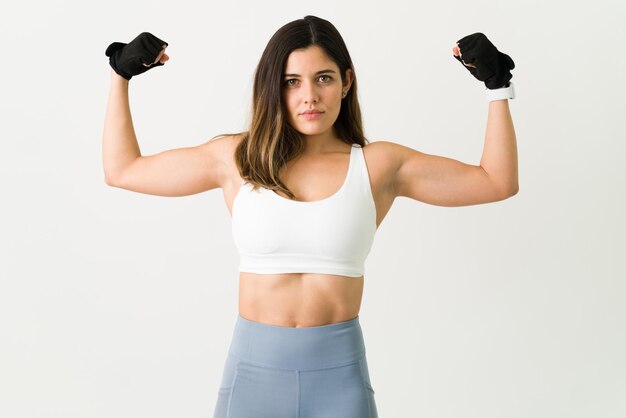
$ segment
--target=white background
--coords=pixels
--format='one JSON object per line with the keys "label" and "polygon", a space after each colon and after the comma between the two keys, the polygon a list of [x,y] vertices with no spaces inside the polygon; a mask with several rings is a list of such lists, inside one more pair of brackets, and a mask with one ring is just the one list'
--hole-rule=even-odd
{"label": "white background", "polygon": [[385,140],[473,164],[480,163],[488,109],[483,86],[453,57],[451,48],[461,37],[480,31],[516,62],[513,79],[518,97],[509,103],[518,140],[520,192],[498,203],[454,208],[438,207],[399,197],[379,229],[366,265],[365,291],[360,315],[379,417],[496,418],[616,418],[626,416],[626,241],[626,150],[623,126],[625,111],[624,2],[605,0],[585,3],[565,1],[317,2],[232,1],[228,2],[114,1],[95,3],[72,1],[11,3],[0,7],[0,131],[2,147],[0,153],[0,417],[46,417],[212,417],[221,375],[237,313],[238,257],[230,231],[230,218],[220,189],[180,199],[152,196],[106,186],[103,178],[101,142],[110,78],[106,47],[113,41],[128,42],[145,30],[168,42],[168,63],[130,80],[131,113],[143,155],[203,143],[216,134],[245,130],[249,114],[253,71],[270,36],[283,24],[311,13],[331,21],[342,33],[354,61],[367,138],[371,141]]}

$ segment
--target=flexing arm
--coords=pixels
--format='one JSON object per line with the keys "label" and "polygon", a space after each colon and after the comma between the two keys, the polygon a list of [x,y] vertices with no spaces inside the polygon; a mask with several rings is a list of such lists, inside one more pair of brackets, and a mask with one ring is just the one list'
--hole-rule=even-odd
{"label": "flexing arm", "polygon": [[509,108],[509,104],[508,100],[494,100],[489,103],[489,107],[487,124],[484,147],[480,165],[489,176],[492,182],[497,185],[498,190],[506,194],[514,195],[519,191],[518,178],[518,162],[516,137],[512,119]]}
{"label": "flexing arm", "polygon": [[[134,129],[130,110],[128,93],[129,85],[129,80],[121,76],[112,68],[111,73],[111,81],[103,135],[103,163],[106,184],[111,184],[121,171],[141,155]],[[170,59],[165,52],[167,44],[163,42],[163,47],[152,64],[158,63],[162,64]],[[138,53],[142,50],[136,47],[134,52]],[[142,64],[147,68],[151,65]]]}
{"label": "flexing arm", "polygon": [[141,155],[134,129],[129,104],[129,82],[111,69],[111,80],[103,134],[102,152],[105,182],[112,186],[122,171]]}
{"label": "flexing arm", "polygon": [[[396,196],[406,196],[426,203],[444,206],[461,206],[479,204],[503,200],[518,193],[518,166],[516,137],[507,99],[490,101],[483,153],[480,165],[471,165],[449,158],[426,154],[398,144],[382,143],[388,158],[394,165],[393,188]],[[478,33],[464,38],[472,47],[472,42],[480,43],[469,56],[463,56],[458,43],[453,49],[453,54],[475,77],[496,89],[506,85],[511,79],[510,69],[514,69],[514,62],[506,55],[498,52],[483,34]]]}
{"label": "flexing arm", "polygon": [[146,156],[141,155],[135,134],[128,101],[128,81],[113,72],[111,76],[111,88],[105,121],[102,148],[105,182],[111,186],[136,192],[162,196],[187,196],[221,187],[227,171],[223,156],[232,154],[231,136],[216,138],[196,146],[172,149]]}
{"label": "flexing arm", "polygon": [[[103,163],[106,183],[111,186],[146,194],[175,197],[190,195],[221,187],[227,171],[223,156],[231,152],[230,136],[214,139],[196,146],[179,148],[163,151],[154,155],[142,156],[135,133],[130,110],[128,92],[130,82],[111,70],[111,84],[105,120],[103,139]],[[167,54],[160,61],[168,60]]]}
{"label": "flexing arm", "polygon": [[490,102],[484,147],[480,165],[467,164],[451,158],[423,153],[402,145],[379,141],[385,146],[387,160],[392,162],[397,169],[393,178],[395,195],[408,197],[430,204],[442,206],[464,206],[488,203],[503,200],[514,195],[519,191],[518,180],[518,167],[516,138],[510,113],[508,100],[496,100]]}
{"label": "flexing arm", "polygon": [[[488,117],[483,152],[480,165],[490,178],[497,188],[507,194],[515,195],[519,190],[518,179],[518,163],[516,137],[512,119],[510,112],[508,100],[494,100],[489,103]],[[454,57],[463,57],[458,44],[453,49]],[[477,68],[472,64],[468,64],[462,61],[466,67]]]}
{"label": "flexing arm", "polygon": [[185,196],[213,189],[221,186],[226,171],[223,156],[229,145],[228,140],[222,139],[211,140],[200,145],[167,150],[154,155],[142,157],[134,130],[129,103],[129,80],[134,75],[141,74],[152,68],[163,65],[170,57],[164,52],[168,44],[145,31],[129,44],[112,43],[104,54],[110,57],[111,71],[111,82],[103,135],[103,164],[106,183],[111,186],[142,193],[164,196]]}

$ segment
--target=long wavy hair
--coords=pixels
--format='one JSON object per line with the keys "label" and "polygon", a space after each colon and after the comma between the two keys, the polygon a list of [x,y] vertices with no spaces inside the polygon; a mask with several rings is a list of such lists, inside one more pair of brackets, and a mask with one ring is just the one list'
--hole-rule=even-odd
{"label": "long wavy hair", "polygon": [[343,84],[348,68],[354,72],[354,80],[346,96],[342,101],[339,115],[333,126],[337,136],[347,144],[358,144],[363,147],[369,142],[364,135],[360,108],[357,97],[357,82],[352,61],[344,41],[337,29],[329,21],[308,14],[302,19],[295,20],[281,27],[272,37],[268,43],[255,70],[252,103],[252,115],[249,130],[235,134],[243,137],[236,149],[234,157],[241,177],[253,186],[254,191],[259,187],[282,191],[291,199],[296,199],[294,195],[279,178],[279,172],[286,163],[301,154],[305,149],[306,143],[301,133],[287,123],[287,113],[282,94],[284,71],[290,53],[297,49],[302,49],[315,45],[321,47],[339,68]]}

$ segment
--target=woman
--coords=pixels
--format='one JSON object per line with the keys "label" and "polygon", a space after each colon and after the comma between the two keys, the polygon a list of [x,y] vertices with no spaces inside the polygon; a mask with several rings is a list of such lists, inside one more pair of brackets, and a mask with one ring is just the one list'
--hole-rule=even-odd
{"label": "woman", "polygon": [[166,43],[145,31],[129,44],[112,43],[106,52],[113,70],[103,138],[104,165],[107,184],[138,192],[166,196],[189,195],[221,187],[231,216],[233,236],[240,254],[239,313],[223,372],[214,417],[378,417],[358,314],[364,285],[363,267],[376,231],[397,196],[404,196],[435,205],[448,206],[474,205],[506,199],[518,191],[516,141],[506,98],[512,98],[512,87],[500,89],[509,84],[513,62],[479,33],[462,38],[453,49],[453,55],[488,87],[489,113],[485,146],[480,166],[469,165],[452,159],[426,154],[389,141],[368,142],[363,134],[354,67],[342,37],[330,22],[311,15],[280,27],[268,43],[254,75],[252,120],[248,131],[220,136],[194,147],[176,149],[142,157],[133,130],[128,101],[128,81],[135,75],[164,64],[169,58],[165,53]]}

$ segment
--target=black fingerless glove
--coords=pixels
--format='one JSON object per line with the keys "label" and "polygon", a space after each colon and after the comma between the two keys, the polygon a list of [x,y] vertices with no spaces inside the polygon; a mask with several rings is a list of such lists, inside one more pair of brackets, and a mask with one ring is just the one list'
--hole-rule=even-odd
{"label": "black fingerless glove", "polygon": [[483,81],[488,89],[496,89],[508,86],[512,76],[510,70],[515,68],[514,61],[507,55],[498,51],[497,49],[483,33],[476,33],[464,37],[457,42],[461,52],[462,58],[458,56],[453,56],[460,62],[477,66],[475,68],[462,65],[478,80]]}
{"label": "black fingerless glove", "polygon": [[164,65],[160,62],[154,63],[160,52],[168,43],[161,40],[148,32],[143,32],[128,44],[118,42],[114,42],[109,45],[104,54],[109,57],[109,62],[114,71],[125,79],[130,80],[132,76],[140,74],[152,68]]}

